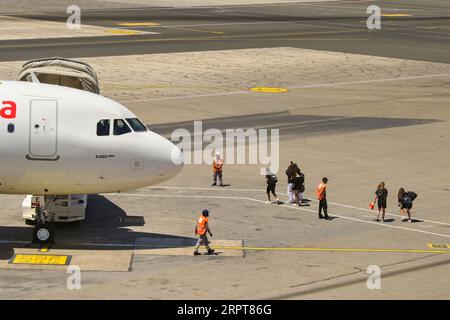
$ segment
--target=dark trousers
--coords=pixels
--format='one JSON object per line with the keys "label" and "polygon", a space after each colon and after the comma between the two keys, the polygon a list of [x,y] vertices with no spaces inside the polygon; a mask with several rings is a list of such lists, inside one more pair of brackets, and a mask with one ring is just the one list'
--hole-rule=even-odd
{"label": "dark trousers", "polygon": [[213,180],[215,184],[217,182],[217,178],[219,178],[219,184],[222,184],[222,171],[217,171],[213,173]]}
{"label": "dark trousers", "polygon": [[322,209],[324,213],[324,215],[327,219],[328,216],[327,211],[327,202],[326,198],[323,198],[323,199],[319,201],[319,217],[322,217]]}

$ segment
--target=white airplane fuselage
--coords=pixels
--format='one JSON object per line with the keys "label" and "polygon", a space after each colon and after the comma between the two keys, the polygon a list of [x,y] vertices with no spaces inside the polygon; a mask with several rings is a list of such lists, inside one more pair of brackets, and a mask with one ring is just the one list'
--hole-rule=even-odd
{"label": "white airplane fuselage", "polygon": [[172,178],[182,169],[183,164],[181,151],[167,139],[146,129],[142,130],[142,125],[134,114],[121,104],[99,95],[75,89],[60,86],[36,83],[9,81],[0,81],[0,194],[29,194],[52,195],[91,194],[122,191],[156,184]]}

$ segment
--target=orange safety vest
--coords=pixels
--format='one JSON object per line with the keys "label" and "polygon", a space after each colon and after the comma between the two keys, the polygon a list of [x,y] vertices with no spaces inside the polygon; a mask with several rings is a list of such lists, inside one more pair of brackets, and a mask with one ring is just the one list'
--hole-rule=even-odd
{"label": "orange safety vest", "polygon": [[216,172],[221,172],[222,170],[223,165],[223,161],[221,160],[220,159],[217,163],[214,159],[213,164],[213,171]]}
{"label": "orange safety vest", "polygon": [[322,184],[321,182],[317,188],[316,193],[316,195],[318,200],[322,200],[325,196],[326,188],[326,183],[325,185],[322,181]]}
{"label": "orange safety vest", "polygon": [[198,218],[198,219],[196,231],[198,235],[204,235],[207,231],[206,225],[208,221],[208,218],[202,215]]}

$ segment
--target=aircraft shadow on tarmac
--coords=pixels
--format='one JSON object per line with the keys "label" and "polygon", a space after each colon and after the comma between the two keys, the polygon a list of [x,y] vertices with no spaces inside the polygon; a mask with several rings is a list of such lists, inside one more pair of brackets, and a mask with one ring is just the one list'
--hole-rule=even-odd
{"label": "aircraft shadow on tarmac", "polygon": [[[440,122],[440,120],[432,119],[399,118],[379,117],[354,117],[311,115],[304,115],[294,114],[288,111],[281,111],[279,112],[245,115],[207,119],[202,121],[202,130],[217,129],[225,133],[227,128],[241,128],[245,130],[252,128],[256,129],[271,128],[278,128],[280,136],[306,136],[333,135],[337,133],[346,133],[388,128],[394,128],[408,126],[412,126]],[[194,124],[191,120],[182,122],[163,124],[156,124],[148,125],[148,128],[157,133],[170,138],[173,131],[179,128],[185,128],[191,132],[194,132]],[[207,141],[203,141],[203,148],[210,143]]]}
{"label": "aircraft shadow on tarmac", "polygon": [[[126,227],[137,226],[142,226],[146,223],[143,216],[130,216],[121,208],[103,196],[99,195],[90,195],[86,212],[86,218],[83,222],[63,223],[58,223],[55,227],[55,242],[51,247],[57,249],[92,250],[134,250],[137,239],[144,240],[139,243],[149,244],[157,243],[157,249],[172,248],[174,244],[184,246],[193,246],[198,242],[196,238],[183,237],[164,234],[148,233],[135,231]],[[24,226],[0,226],[0,259],[5,259],[5,257],[11,257],[14,253],[14,248],[27,248],[40,247],[39,245],[31,244],[32,236],[32,226],[27,226],[24,221]]]}
{"label": "aircraft shadow on tarmac", "polygon": [[0,245],[0,260],[8,260],[13,256],[15,252],[13,247],[9,245]]}

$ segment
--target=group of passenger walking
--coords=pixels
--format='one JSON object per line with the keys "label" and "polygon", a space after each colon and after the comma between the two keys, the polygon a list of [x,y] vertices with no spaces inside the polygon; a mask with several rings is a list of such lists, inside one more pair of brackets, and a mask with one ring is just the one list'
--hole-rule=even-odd
{"label": "group of passenger walking", "polygon": [[[310,200],[304,196],[305,188],[305,175],[296,163],[291,161],[285,172],[287,176],[287,190],[288,202],[294,206],[309,206]],[[198,219],[195,232],[199,239],[195,248],[194,255],[199,255],[198,250],[200,245],[204,245],[207,249],[207,254],[213,254],[214,250],[209,247],[206,232],[211,234],[208,223],[209,212],[206,208]],[[385,182],[380,182],[376,190],[374,201],[369,204],[369,209],[374,209],[377,203],[378,211],[375,221],[380,222],[386,222],[385,215],[386,215],[388,192]],[[412,206],[417,194],[412,191],[407,191],[402,186],[398,192],[397,197],[398,205],[402,216],[401,221],[404,222],[408,221],[413,222],[411,215]],[[318,203],[318,218],[327,220],[331,219],[328,214],[327,191],[327,186],[329,179],[324,176],[316,189],[316,196]],[[276,174],[272,173],[269,168],[266,168],[266,173],[265,177],[267,186],[266,190],[267,198],[266,204],[284,204],[279,199],[276,193],[276,187],[278,180]],[[213,182],[212,186],[216,186],[219,179],[219,186],[224,186],[222,179],[223,175],[223,161],[219,153],[216,153],[213,163]],[[271,194],[276,199],[272,202]]]}
{"label": "group of passenger walking", "polygon": [[[287,190],[288,202],[294,206],[309,206],[310,200],[304,196],[305,186],[305,175],[296,163],[291,161],[285,172],[287,176]],[[406,191],[403,187],[398,190],[397,200],[402,217],[401,221],[404,222],[408,221],[413,222],[411,215],[411,211],[414,199],[418,196],[414,191]],[[378,212],[375,221],[380,222],[386,222],[385,217],[386,214],[388,191],[384,182],[380,182],[375,192],[375,200],[368,205],[374,210],[375,202],[378,206]],[[326,187],[327,189],[328,178],[324,176],[316,189],[316,197],[318,202],[318,215],[319,219],[329,220]],[[282,203],[278,198],[275,191],[277,181],[277,177],[267,169],[266,181],[267,185],[267,193],[268,201],[265,203],[274,203],[278,204]],[[271,202],[270,194],[274,195],[277,201]]]}

